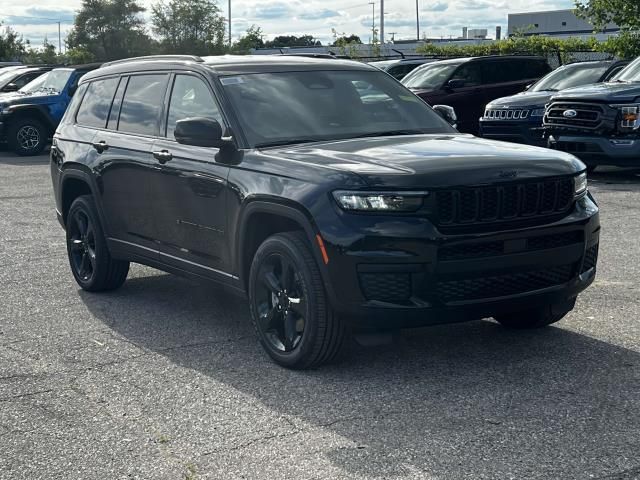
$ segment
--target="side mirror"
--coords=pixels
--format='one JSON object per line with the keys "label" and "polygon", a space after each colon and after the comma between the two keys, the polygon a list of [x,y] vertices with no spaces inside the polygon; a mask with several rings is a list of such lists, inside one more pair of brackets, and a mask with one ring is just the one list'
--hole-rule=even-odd
{"label": "side mirror", "polygon": [[465,86],[465,81],[461,79],[450,79],[446,84],[446,88],[450,90],[461,88]]}
{"label": "side mirror", "polygon": [[7,92],[14,92],[20,89],[19,88],[15,83],[10,83],[6,85],[5,86],[2,90],[2,91]]}
{"label": "side mirror", "polygon": [[200,117],[192,117],[176,121],[174,136],[177,142],[181,144],[206,147],[214,147],[221,148],[226,144],[222,137],[223,134],[221,125],[216,120]]}
{"label": "side mirror", "polygon": [[455,111],[453,107],[445,105],[436,105],[432,108],[445,120],[451,125],[455,128],[457,128],[457,116]]}

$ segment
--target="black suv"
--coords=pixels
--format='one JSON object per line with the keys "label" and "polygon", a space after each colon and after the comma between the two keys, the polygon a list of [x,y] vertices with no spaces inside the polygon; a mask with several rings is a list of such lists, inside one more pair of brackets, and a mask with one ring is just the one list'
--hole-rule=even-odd
{"label": "black suv", "polygon": [[87,74],[55,134],[50,158],[58,219],[65,228],[71,271],[83,290],[100,291],[118,288],[125,282],[130,261],[213,282],[248,295],[253,323],[263,347],[276,362],[291,368],[308,368],[331,360],[342,350],[351,328],[396,328],[493,317],[510,328],[540,327],[557,321],[573,308],[576,296],[594,280],[599,236],[598,208],[587,191],[585,165],[567,153],[486,140],[458,133],[421,100],[388,75],[365,64],[350,61],[266,56],[186,57],[149,57],[115,62]]}

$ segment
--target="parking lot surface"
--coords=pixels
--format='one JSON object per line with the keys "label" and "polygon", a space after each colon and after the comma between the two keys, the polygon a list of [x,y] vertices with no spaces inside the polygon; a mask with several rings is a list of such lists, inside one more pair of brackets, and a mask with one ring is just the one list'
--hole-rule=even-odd
{"label": "parking lot surface", "polygon": [[354,349],[342,363],[310,372],[287,371],[271,363],[258,345],[250,325],[246,302],[211,288],[135,264],[123,289],[108,294],[89,294],[79,290],[68,268],[63,232],[55,217],[47,156],[21,159],[0,151],[0,478],[93,479],[139,478],[356,479],[640,479],[640,171],[608,169],[592,176],[591,189],[601,206],[602,236],[598,277],[568,317],[555,326],[535,331],[508,331],[489,320],[403,332],[391,345]]}

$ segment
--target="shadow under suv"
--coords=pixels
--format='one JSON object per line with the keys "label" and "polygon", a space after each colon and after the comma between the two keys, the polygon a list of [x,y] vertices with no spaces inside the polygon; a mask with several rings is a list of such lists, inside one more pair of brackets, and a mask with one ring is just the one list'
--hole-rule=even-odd
{"label": "shadow under suv", "polygon": [[253,324],[263,347],[278,364],[293,368],[310,368],[333,359],[343,349],[351,328],[397,328],[492,317],[504,325],[516,328],[540,327],[557,321],[573,308],[576,296],[594,280],[600,228],[597,206],[587,191],[585,166],[571,154],[486,140],[458,133],[420,99],[382,71],[357,62],[293,57],[147,57],[114,62],[86,75],[55,134],[50,158],[58,217],[65,229],[71,270],[78,284],[87,291],[115,290],[125,282],[130,262],[137,262],[182,275],[209,280],[248,296]]}

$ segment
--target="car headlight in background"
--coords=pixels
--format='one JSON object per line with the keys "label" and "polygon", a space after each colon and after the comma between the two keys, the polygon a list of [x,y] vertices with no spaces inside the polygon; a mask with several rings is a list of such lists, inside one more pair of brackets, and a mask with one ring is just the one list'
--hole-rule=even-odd
{"label": "car headlight in background", "polygon": [[535,108],[537,109],[532,109],[531,112],[530,116],[533,117],[539,117],[543,116],[545,112],[545,108]]}
{"label": "car headlight in background", "polygon": [[621,131],[632,131],[640,128],[640,105],[636,104],[631,104],[627,105],[611,105],[620,111],[620,121],[618,126]]}
{"label": "car headlight in background", "polygon": [[349,191],[334,191],[333,195],[336,201],[341,208],[348,211],[371,212],[413,212],[419,209],[423,203],[423,198],[428,195],[428,192],[371,192]]}
{"label": "car headlight in background", "polygon": [[587,189],[587,176],[586,171],[577,175],[574,179],[574,192],[576,196],[582,195]]}

